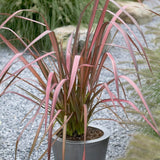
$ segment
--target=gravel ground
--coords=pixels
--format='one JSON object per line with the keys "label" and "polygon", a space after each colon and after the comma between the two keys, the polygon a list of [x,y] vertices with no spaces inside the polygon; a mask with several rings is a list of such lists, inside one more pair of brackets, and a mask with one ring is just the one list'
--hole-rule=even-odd
{"label": "gravel ground", "polygon": [[[15,143],[17,138],[27,121],[31,115],[22,123],[21,122],[25,115],[33,106],[33,104],[22,98],[13,94],[7,94],[0,98],[0,106],[1,110],[0,115],[0,160],[13,160],[14,158]],[[93,123],[104,126],[110,130],[111,134],[108,151],[107,152],[106,160],[114,160],[119,157],[124,155],[127,145],[131,136],[134,132],[134,129],[126,130],[116,123],[112,121],[104,122],[102,121]],[[37,125],[39,121],[38,117],[35,122],[25,131],[19,143],[18,151],[17,160],[27,159],[27,155],[28,155],[33,138],[34,137]],[[0,48],[0,67],[1,69],[4,65],[13,55],[8,49]],[[116,48],[110,50],[118,61],[130,60],[128,55],[124,54],[124,50],[114,49]],[[41,153],[45,150],[47,146],[47,142],[45,140],[37,151],[37,148],[32,155],[30,159],[33,160],[37,160]],[[144,33],[146,30],[146,26],[155,26],[158,22],[156,18],[153,18],[153,21],[147,24],[141,26]],[[154,48],[155,46],[149,42],[153,37],[154,39],[154,35],[146,35],[146,39],[149,45],[149,48]],[[158,0],[153,1],[145,0],[144,3],[149,4],[150,7],[155,5],[156,7],[156,2],[159,4]],[[142,41],[140,35],[134,25],[129,25],[136,34],[138,38]],[[94,117],[105,117],[111,115],[107,112],[103,112],[98,114]],[[122,44],[121,35],[117,35],[116,44]],[[101,75],[100,81],[105,81],[106,79],[105,72],[102,72],[102,77]],[[30,77],[30,73],[26,70],[23,74]],[[19,65],[14,65],[13,68],[14,70],[22,64],[20,62]],[[122,63],[120,67],[125,67],[123,68],[129,67]],[[122,110],[119,110],[119,115],[123,116]],[[30,56],[24,55],[30,60],[32,60]],[[26,88],[25,84],[19,84]],[[45,156],[44,159],[48,159]],[[108,65],[108,62],[105,63]],[[28,90],[31,88],[27,88]],[[160,23],[160,18],[159,21]]]}

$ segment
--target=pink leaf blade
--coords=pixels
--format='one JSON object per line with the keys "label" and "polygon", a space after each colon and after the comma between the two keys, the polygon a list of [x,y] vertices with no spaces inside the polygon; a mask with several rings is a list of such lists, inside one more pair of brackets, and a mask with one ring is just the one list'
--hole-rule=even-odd
{"label": "pink leaf blade", "polygon": [[0,29],[9,21],[13,18],[15,17],[29,21],[39,24],[43,26],[47,26],[43,23],[32,19],[26,17],[20,16],[16,16],[18,13],[23,12],[32,12],[37,13],[37,11],[35,11],[28,9],[23,9],[19,10],[13,13],[14,14],[4,13],[0,13],[0,15],[8,15],[9,17],[0,25]]}
{"label": "pink leaf blade", "polygon": [[[160,133],[157,128],[157,125],[154,126],[145,116],[146,115],[141,114],[142,118],[146,121],[155,132],[160,136]],[[125,100],[121,100],[121,102],[123,102],[127,103],[131,106],[138,112],[140,113],[140,111],[132,102]],[[152,121],[153,121],[153,120],[152,119]]]}
{"label": "pink leaf blade", "polygon": [[[56,135],[62,128],[63,130],[64,125],[66,125],[71,117],[73,115],[71,114],[64,123],[64,124],[61,125],[60,128],[58,128],[52,136],[52,137]],[[52,125],[51,123],[48,128],[47,129],[47,130],[44,134],[41,141],[43,141],[45,136],[46,136],[49,129]],[[48,152],[48,148],[47,148],[44,153],[43,153],[39,159],[42,159],[47,152]],[[53,146],[56,140],[54,140],[51,144],[51,146]],[[58,115],[60,112],[60,110],[57,111],[59,112]],[[55,121],[54,119],[53,123]],[[39,144],[39,146],[40,146],[40,145]]]}
{"label": "pink leaf blade", "polygon": [[[4,36],[0,34],[0,37],[9,48],[16,54],[21,53],[17,50],[18,49],[14,47]],[[29,66],[28,68],[38,80],[42,85],[43,86],[45,86],[44,82],[39,75],[34,69],[32,66]],[[29,63],[23,56],[18,57],[20,58],[20,59],[25,65]],[[22,54],[24,53],[23,51]]]}
{"label": "pink leaf blade", "polygon": [[89,37],[93,24],[95,17],[98,6],[99,2],[99,0],[95,0],[93,7],[94,5],[94,7],[92,11],[92,14],[90,15],[92,15],[90,19],[90,21],[88,27],[87,38],[85,39],[89,39]]}
{"label": "pink leaf blade", "polygon": [[67,99],[69,98],[72,88],[76,78],[76,73],[77,73],[80,60],[81,56],[76,55],[73,63],[71,75],[69,87]]}
{"label": "pink leaf blade", "polygon": [[87,114],[88,116],[87,109],[87,105],[85,104],[83,105],[84,111],[84,141],[86,141],[87,129],[87,120],[88,122],[87,117],[88,117]]}
{"label": "pink leaf blade", "polygon": [[154,125],[158,128],[156,124],[155,120],[154,120],[150,110],[142,94],[140,90],[137,86],[132,80],[127,77],[123,75],[122,75],[118,77],[121,78],[122,78],[129,82],[130,84],[135,90],[137,92],[143,103],[148,112],[151,119]]}
{"label": "pink leaf blade", "polygon": [[38,105],[38,103],[32,99],[24,95],[14,91],[8,91],[3,94],[6,94],[11,93],[16,94],[28,100],[37,105]]}
{"label": "pink leaf blade", "polygon": [[25,52],[35,43],[39,40],[43,38],[45,36],[52,32],[51,30],[46,30],[37,37],[27,46],[23,52]]}
{"label": "pink leaf blade", "polygon": [[[143,115],[137,107],[130,101],[122,99],[114,99],[114,101],[120,103],[118,102],[123,102],[128,104],[133,107],[133,109],[139,113],[140,113],[141,116],[149,125],[159,136],[160,134],[160,133],[157,128],[157,127],[152,124],[145,116],[146,115]],[[106,99],[100,102],[102,102],[103,103],[113,101],[110,99]]]}
{"label": "pink leaf blade", "polygon": [[[41,56],[39,58],[36,58],[36,59],[29,63],[29,62],[25,66],[21,67],[20,69],[14,72],[13,75],[15,75],[17,74],[23,70],[27,68],[28,68],[33,65],[35,63],[39,61],[42,59],[56,52],[53,51],[45,54]],[[15,56],[17,55],[18,57],[21,56],[21,55],[18,56],[18,54],[15,55]],[[21,53],[22,54],[22,53]],[[16,58],[16,57],[15,58]],[[12,62],[13,62],[13,61]]]}
{"label": "pink leaf blade", "polygon": [[[96,76],[94,76],[94,78],[93,82],[94,82],[98,81],[99,77],[103,67],[104,67],[104,63],[107,57],[107,54],[104,54],[99,65],[99,68],[97,65],[98,69],[97,71]],[[94,74],[95,75],[94,72],[93,70],[93,76]],[[94,67],[96,68],[95,65]]]}
{"label": "pink leaf blade", "polygon": [[116,63],[113,57],[110,53],[106,53],[110,59],[112,63],[113,71],[116,85],[117,95],[118,93],[118,99],[119,97],[119,90],[118,79],[119,81],[118,74],[116,64]]}
{"label": "pink leaf blade", "polygon": [[[55,112],[55,107],[58,97],[60,91],[63,85],[67,80],[68,79],[65,79],[61,80],[61,81],[57,86],[54,92],[52,103],[51,109],[50,122],[51,123],[53,118],[54,110]],[[48,153],[48,157],[50,157],[51,142],[52,134],[52,127],[51,127],[48,132],[48,149],[49,149]]]}
{"label": "pink leaf blade", "polygon": [[16,142],[15,155],[15,160],[17,156],[17,149],[19,141],[24,131],[28,126],[29,124],[33,123],[39,113],[41,107],[44,102],[44,98],[41,102],[41,103],[38,108],[34,116],[30,119],[21,132],[18,137]]}
{"label": "pink leaf blade", "polygon": [[85,57],[86,57],[88,46],[88,42],[90,37],[91,31],[95,17],[99,2],[99,0],[95,0],[93,7],[92,12],[89,23],[88,28],[86,39],[85,48],[86,49],[85,53]]}
{"label": "pink leaf blade", "polygon": [[110,0],[106,0],[105,4],[102,11],[98,24],[93,38],[90,46],[88,57],[90,57],[91,52],[93,48],[97,37],[103,24],[105,15],[106,15],[106,11]]}
{"label": "pink leaf blade", "polygon": [[14,61],[16,59],[21,56],[22,56],[23,53],[16,53],[18,54],[14,55],[4,68],[2,70],[0,74],[0,78],[1,77],[4,75],[2,74],[6,74],[5,73],[10,67]]}
{"label": "pink leaf blade", "polygon": [[[151,71],[151,67],[149,63],[148,59],[146,55],[146,53],[143,46],[142,45],[135,34],[134,33],[133,31],[122,19],[112,12],[108,10],[106,11],[117,17],[117,19],[119,19],[125,26],[132,34],[134,37],[136,41],[139,45],[144,54],[145,58],[150,69]],[[144,42],[145,40],[146,41],[142,32],[141,34],[144,40]],[[147,43],[145,42],[145,43],[147,47]],[[123,6],[122,8],[124,8]],[[135,45],[134,44],[134,46],[135,46]],[[138,50],[138,49],[137,48],[137,50]]]}
{"label": "pink leaf blade", "polygon": [[87,80],[88,92],[91,92],[91,86],[89,82],[89,79]]}
{"label": "pink leaf blade", "polygon": [[47,118],[48,112],[49,98],[51,90],[51,85],[53,76],[53,72],[50,72],[48,78],[46,90],[45,104],[45,130],[47,126]]}
{"label": "pink leaf blade", "polygon": [[69,38],[66,51],[66,66],[69,74],[70,70],[70,66],[71,56],[71,51],[73,36],[73,34],[71,34],[71,36]]}
{"label": "pink leaf blade", "polygon": [[52,116],[54,112],[55,107],[58,97],[59,93],[62,88],[63,84],[67,81],[69,80],[67,79],[62,79],[61,82],[59,82],[54,92],[52,103],[51,116],[51,120],[52,118]]}
{"label": "pink leaf blade", "polygon": [[11,15],[0,25],[0,29],[11,19],[17,14],[23,11],[24,10],[19,10],[15,12]]}
{"label": "pink leaf blade", "polygon": [[[118,12],[114,15],[117,15],[113,17],[108,25],[107,29],[106,30],[102,39],[101,45],[97,56],[96,66],[97,66],[102,52],[106,41],[113,26],[113,23],[117,20],[117,16],[118,18],[119,16],[122,12],[122,10],[118,10],[120,11],[116,11]],[[106,13],[107,8],[105,11]],[[125,6],[124,8],[126,8]]]}
{"label": "pink leaf blade", "polygon": [[36,134],[33,141],[29,154],[28,159],[30,159],[30,157],[35,147],[39,134],[43,124],[44,118],[44,114],[43,116],[40,123],[38,128],[36,132]]}
{"label": "pink leaf blade", "polygon": [[[19,35],[11,29],[6,27],[2,27],[2,29],[5,29],[11,31],[18,39],[24,46],[25,47],[27,47],[27,45]],[[46,68],[46,64],[44,68],[44,61],[40,62],[38,62],[38,64],[40,67],[44,76],[47,77],[46,73],[48,73],[49,72],[47,66]],[[37,55],[35,55],[33,51],[29,48],[28,49],[30,54],[36,59],[38,54],[39,56],[41,55],[37,52],[36,51]]]}
{"label": "pink leaf blade", "polygon": [[53,124],[59,114],[60,114],[61,110],[58,110],[54,117],[52,115],[52,120],[51,118],[49,126],[48,139],[48,160],[50,160],[51,150],[51,148],[52,144],[51,146],[52,142],[52,134]]}
{"label": "pink leaf blade", "polygon": [[[118,7],[120,12],[122,12],[120,14],[123,12],[132,20],[133,24],[137,27],[141,34],[145,41],[145,38],[141,28],[140,27],[138,23],[133,16],[132,16],[125,10],[128,6],[127,5],[122,7],[116,2],[113,0],[109,0]],[[145,42],[147,45],[146,41]],[[141,2],[141,4],[142,4],[142,3]],[[118,16],[119,16],[119,15],[118,14]]]}
{"label": "pink leaf blade", "polygon": [[74,41],[72,53],[72,54],[74,58],[76,53],[77,47],[78,36],[79,32],[82,19],[83,16],[87,8],[89,7],[93,0],[91,0],[84,8],[81,13],[79,19],[78,23],[76,27],[76,33],[75,31]]}
{"label": "pink leaf blade", "polygon": [[[53,53],[55,52],[48,52],[50,53],[45,53],[47,54],[43,55],[40,57],[29,63],[28,61],[28,64],[23,67],[22,67],[18,70],[11,74],[9,75],[11,76],[7,77],[8,78],[4,80],[6,80],[12,77],[13,75],[13,78],[10,82],[9,81],[9,86],[11,81],[12,83],[12,80],[14,80],[14,77],[20,73],[26,68],[29,68],[31,65],[47,56],[52,54]],[[10,61],[10,63],[7,63],[7,64],[1,72],[0,74],[0,78],[2,75],[2,79],[4,75],[5,75],[8,68],[9,66],[10,68],[9,64],[13,64],[12,63],[14,60],[15,59],[20,56],[18,55],[20,54],[16,54]],[[34,86],[31,84],[30,84],[30,85]],[[21,57],[21,52],[20,55]],[[4,90],[5,91],[7,88]],[[21,80],[23,80],[22,78]],[[29,83],[28,81],[27,83]],[[43,87],[42,85],[41,87]],[[4,94],[3,92],[2,94]]]}
{"label": "pink leaf blade", "polygon": [[93,68],[95,66],[93,65],[87,64],[83,64],[78,66],[80,67],[78,68],[87,67]]}
{"label": "pink leaf blade", "polygon": [[[127,46],[130,54],[132,58],[136,71],[137,73],[138,71],[138,66],[135,56],[133,52],[133,50],[129,41],[129,39],[127,35],[124,31],[117,23],[113,22],[114,26],[121,32],[125,40]],[[140,80],[139,75],[137,75],[139,80]]]}
{"label": "pink leaf blade", "polygon": [[85,104],[83,105],[84,111],[84,147],[83,156],[83,160],[85,160],[85,156],[86,158],[85,154],[86,155],[85,145],[87,133],[87,105]]}
{"label": "pink leaf blade", "polygon": [[114,100],[115,96],[110,90],[107,84],[105,82],[104,86],[108,93],[112,102],[114,107],[115,107],[115,104],[113,98]]}

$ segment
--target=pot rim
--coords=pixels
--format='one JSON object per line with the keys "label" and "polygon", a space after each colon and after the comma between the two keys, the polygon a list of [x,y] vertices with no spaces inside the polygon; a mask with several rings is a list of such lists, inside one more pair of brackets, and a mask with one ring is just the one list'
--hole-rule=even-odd
{"label": "pot rim", "polygon": [[[110,131],[109,133],[108,129],[105,128],[105,127],[97,125],[90,125],[88,126],[92,127],[102,130],[104,134],[100,137],[92,140],[87,140],[86,139],[85,144],[89,144],[99,142],[104,140],[110,137]],[[78,141],[66,140],[66,143],[71,144],[84,144],[84,141]],[[63,141],[63,139],[59,137],[57,138],[57,136],[54,136],[53,139],[54,139],[58,138],[56,139],[61,142]]]}

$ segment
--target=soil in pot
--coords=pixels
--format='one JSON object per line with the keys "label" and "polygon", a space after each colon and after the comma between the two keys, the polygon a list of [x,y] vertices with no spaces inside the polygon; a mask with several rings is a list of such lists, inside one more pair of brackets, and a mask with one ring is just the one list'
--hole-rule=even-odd
{"label": "soil in pot", "polygon": [[[91,140],[99,138],[104,135],[103,131],[97,128],[96,128],[89,126],[88,125],[87,130],[86,140]],[[66,138],[67,140],[78,141],[83,141],[84,139],[84,135],[79,135],[76,133],[74,133],[73,136],[68,136],[67,134]],[[61,139],[63,134],[61,130],[58,136],[59,136]]]}

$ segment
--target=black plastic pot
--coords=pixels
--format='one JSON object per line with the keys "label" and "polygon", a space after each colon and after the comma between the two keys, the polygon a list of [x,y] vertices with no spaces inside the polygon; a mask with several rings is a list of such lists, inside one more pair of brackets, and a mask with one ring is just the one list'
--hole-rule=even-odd
{"label": "black plastic pot", "polygon": [[[108,146],[109,138],[110,134],[109,133],[105,128],[97,126],[91,126],[97,128],[103,131],[104,133],[105,134],[101,137],[93,140],[90,140],[86,141],[85,147],[87,148],[85,150],[86,154],[86,160],[105,160],[107,148]],[[66,140],[65,153],[65,160],[82,160],[84,148],[84,142],[82,141],[74,141]],[[59,137],[53,146],[53,149],[55,160],[62,160],[62,139],[60,138]]]}

